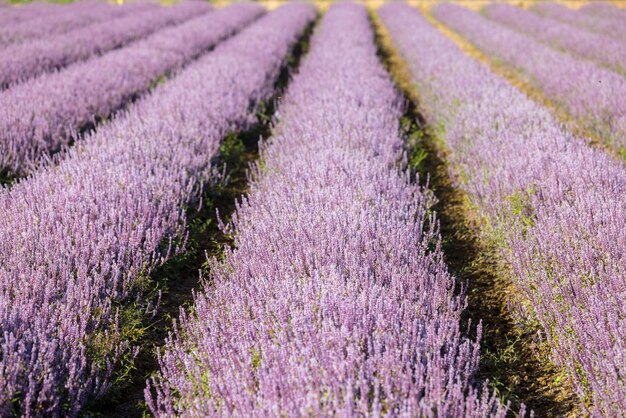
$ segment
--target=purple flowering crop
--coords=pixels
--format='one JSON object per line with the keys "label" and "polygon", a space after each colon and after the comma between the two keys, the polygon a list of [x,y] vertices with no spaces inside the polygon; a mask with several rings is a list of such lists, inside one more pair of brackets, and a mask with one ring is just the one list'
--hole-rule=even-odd
{"label": "purple flowering crop", "polygon": [[203,182],[209,180],[214,170],[210,162],[218,153],[220,140],[228,133],[247,126],[254,118],[256,104],[270,96],[286,55],[315,14],[311,6],[297,4],[279,8],[193,64],[69,151],[69,155],[59,165],[46,168],[0,193],[0,330],[0,414],[45,415],[76,415],[88,399],[106,392],[117,358],[129,347],[118,327],[118,307],[134,301],[142,305],[141,298],[134,296],[136,285],[176,248],[161,247],[169,238],[171,247],[184,243],[186,204],[197,197]]}
{"label": "purple flowering crop", "polygon": [[310,52],[287,90],[273,137],[262,147],[261,162],[254,166],[250,193],[239,206],[227,231],[234,235],[236,248],[227,250],[224,262],[212,261],[212,276],[203,291],[195,295],[195,312],[189,316],[181,310],[180,326],[166,343],[166,352],[160,356],[161,371],[146,390],[147,403],[155,416],[381,416],[504,416],[506,409],[485,391],[481,400],[471,382],[479,357],[479,344],[461,337],[458,318],[465,305],[464,295],[454,295],[455,284],[444,263],[435,218],[427,212],[433,198],[429,192],[410,182],[409,175],[397,167],[403,155],[399,127],[404,105],[378,58],[366,10],[359,5],[333,5],[323,18],[312,39]]}
{"label": "purple flowering crop", "polygon": [[161,76],[176,69],[240,29],[262,13],[261,7],[240,6],[220,10],[195,18],[177,26],[160,31],[141,41],[84,62],[75,64],[61,71],[43,75],[33,80],[14,86],[0,95],[0,107],[6,111],[0,115],[0,171],[21,174],[31,171],[41,157],[56,151],[78,138],[76,134],[80,128],[101,118],[105,118],[134,96],[145,91]]}
{"label": "purple flowering crop", "polygon": [[211,6],[203,2],[184,2],[171,7],[162,7],[120,18],[68,32],[64,34],[16,45],[12,45],[0,51],[0,87],[4,87],[36,76],[42,73],[64,67],[74,62],[84,60],[96,54],[100,54],[147,35],[165,26],[181,23],[193,17],[211,10]]}
{"label": "purple flowering crop", "polygon": [[598,2],[591,2],[587,4],[580,8],[580,12],[596,16],[602,17],[606,19],[620,19],[626,25],[626,11],[622,8],[616,7],[610,4]]}
{"label": "purple flowering crop", "polygon": [[491,19],[559,49],[572,53],[580,57],[592,60],[609,67],[616,71],[626,74],[626,47],[624,43],[604,35],[591,33],[563,23],[549,19],[510,5],[493,3],[484,9],[485,14]]}
{"label": "purple flowering crop", "polygon": [[[30,3],[3,8],[0,12],[0,27],[8,27],[25,21],[43,16],[54,16],[59,13],[64,13],[68,10],[73,10],[73,7],[82,3],[73,3],[61,6],[57,4],[44,2],[34,2]],[[5,3],[1,3],[5,6],[9,6]]]}
{"label": "purple flowering crop", "polygon": [[489,20],[475,12],[454,4],[440,4],[433,9],[433,15],[440,21],[459,33],[482,50],[520,72],[525,80],[542,90],[546,97],[560,105],[578,120],[584,128],[603,138],[614,151],[626,156],[626,77],[583,60],[579,60],[566,53],[561,52],[535,41],[531,38]]}
{"label": "purple flowering crop", "polygon": [[450,150],[449,160],[460,185],[467,193],[471,202],[485,219],[484,227],[501,245],[503,257],[512,267],[512,279],[520,294],[511,301],[516,313],[540,326],[551,350],[552,359],[565,368],[581,400],[591,400],[593,416],[618,416],[626,410],[626,361],[626,199],[626,172],[622,164],[565,131],[546,109],[539,106],[478,62],[467,56],[423,18],[418,11],[404,5],[395,4],[382,7],[380,14],[400,52],[408,64],[428,118]]}
{"label": "purple flowering crop", "polygon": [[602,34],[626,41],[626,26],[622,19],[609,18],[608,20],[605,16],[598,16],[570,9],[562,5],[551,2],[537,2],[530,10],[552,19],[561,21],[576,27],[582,28],[589,31]]}
{"label": "purple flowering crop", "polygon": [[155,5],[148,3],[139,3],[126,6],[115,6],[97,2],[88,2],[84,3],[78,3],[60,12],[51,14],[44,14],[36,18],[12,25],[6,24],[0,27],[0,48],[38,38],[60,34],[98,23],[110,21],[114,19],[154,8]]}

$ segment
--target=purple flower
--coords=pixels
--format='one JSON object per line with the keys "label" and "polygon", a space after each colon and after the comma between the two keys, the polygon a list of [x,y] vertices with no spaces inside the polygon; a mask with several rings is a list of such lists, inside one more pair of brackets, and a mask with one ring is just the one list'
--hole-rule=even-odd
{"label": "purple flower", "polygon": [[609,18],[605,10],[601,16],[596,13],[583,13],[583,10],[576,11],[555,3],[547,2],[540,2],[533,6],[530,10],[555,20],[559,20],[573,26],[583,28],[591,32],[599,33],[619,39],[626,40],[626,28],[624,14],[623,10],[620,14],[619,8],[615,10]]}
{"label": "purple flower", "polygon": [[[57,8],[31,6],[25,13],[15,14],[18,19],[6,19],[0,18],[0,21],[5,20],[4,24],[0,29],[0,48],[34,39],[53,36],[103,22],[111,23],[117,19],[128,15],[156,8],[156,5],[148,3],[138,3],[120,7],[97,2],[78,2],[67,7]],[[29,12],[31,17],[23,16]]]}
{"label": "purple flower", "polygon": [[[622,164],[600,150],[590,148],[587,142],[566,132],[547,110],[536,104],[480,63],[466,55],[424,19],[418,11],[404,5],[394,4],[382,8],[380,14],[396,45],[409,67],[428,119],[448,148],[451,170],[483,221],[485,235],[501,247],[503,260],[512,268],[512,280],[519,293],[512,295],[511,304],[518,317],[539,324],[550,348],[553,361],[565,368],[581,400],[592,400],[592,415],[618,416],[626,409],[626,364],[624,360],[626,339],[626,174]],[[437,16],[458,28],[472,25],[479,34],[493,27],[484,18],[475,24],[475,15],[455,6],[443,5],[434,10]]]}
{"label": "purple flower", "polygon": [[531,38],[491,21],[472,11],[452,4],[442,4],[434,8],[433,13],[436,18],[465,37],[483,51],[520,72],[525,80],[542,90],[546,97],[565,108],[586,129],[602,137],[616,153],[626,155],[626,79],[622,75],[600,67],[588,61],[580,60],[535,41]]}
{"label": "purple flower", "polygon": [[[211,6],[201,2],[185,2],[169,8],[160,7],[158,8],[150,7],[145,11],[114,19],[111,17],[127,14],[126,8],[112,7],[107,12],[112,15],[109,20],[54,36],[37,39],[24,43],[12,45],[0,50],[0,89],[36,76],[40,74],[62,68],[77,61],[85,60],[96,54],[100,54],[152,33],[166,26],[179,24],[193,17],[211,10]],[[32,21],[23,23],[31,28]],[[135,9],[141,6],[132,6],[128,11]],[[106,11],[100,13],[106,15]]]}
{"label": "purple flower", "polygon": [[[42,158],[48,157],[79,138],[80,129],[107,117],[128,102],[135,96],[146,91],[161,77],[174,72],[225,38],[231,35],[262,14],[262,8],[248,5],[238,5],[199,16],[179,25],[161,30],[144,39],[90,60],[72,65],[61,71],[45,74],[27,82],[15,86],[0,94],[0,108],[5,110],[0,116],[0,171],[18,174],[26,174],[38,166]],[[161,17],[151,24],[169,17],[159,10]]]}
{"label": "purple flower", "polygon": [[238,207],[228,230],[235,238],[235,249],[228,250],[224,261],[211,260],[212,275],[195,299],[195,309],[190,315],[181,310],[180,325],[170,337],[160,358],[161,371],[146,390],[146,399],[153,414],[195,416],[505,416],[506,409],[495,398],[473,386],[473,377],[479,358],[479,344],[461,337],[458,318],[465,305],[464,295],[454,295],[455,283],[443,261],[436,219],[427,212],[433,202],[431,193],[410,182],[410,176],[397,166],[403,155],[398,122],[403,113],[403,102],[378,58],[366,9],[350,3],[329,8],[312,38],[310,50],[289,87],[280,108],[280,119],[269,142],[262,145],[261,162],[253,167],[250,191]]}
{"label": "purple flower", "polygon": [[23,415],[76,415],[87,400],[106,391],[118,358],[130,348],[121,333],[117,306],[134,302],[144,305],[137,284],[169,255],[168,242],[172,244],[172,253],[184,245],[186,204],[197,198],[203,183],[212,178],[211,160],[218,154],[220,140],[228,133],[246,127],[254,117],[256,104],[270,96],[287,54],[314,15],[313,7],[299,4],[279,8],[204,56],[73,148],[59,165],[47,167],[0,193],[0,342],[0,416],[16,412]]}
{"label": "purple flower", "polygon": [[614,70],[626,74],[626,50],[623,43],[608,36],[588,32],[567,24],[537,15],[511,5],[492,3],[483,10],[487,17],[522,33],[533,37],[541,42],[573,54],[581,58],[593,60]]}

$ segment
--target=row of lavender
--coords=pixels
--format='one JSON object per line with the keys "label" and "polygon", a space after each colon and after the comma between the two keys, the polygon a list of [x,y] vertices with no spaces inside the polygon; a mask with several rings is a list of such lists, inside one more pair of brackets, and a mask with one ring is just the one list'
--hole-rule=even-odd
{"label": "row of lavender", "polygon": [[623,23],[626,23],[626,10],[603,2],[591,2],[584,5],[580,10],[583,12],[593,16],[604,17],[605,19],[609,19],[613,20],[617,19]]}
{"label": "row of lavender", "polygon": [[34,2],[22,5],[18,5],[13,7],[8,7],[9,5],[5,3],[0,3],[6,7],[0,11],[0,25],[6,27],[30,20],[46,16],[53,16],[59,13],[64,13],[73,7],[65,7],[58,4],[43,2]]}
{"label": "row of lavender", "polygon": [[[55,36],[47,37],[20,44],[10,46],[0,51],[0,88],[5,88],[13,84],[18,83],[46,72],[52,71],[66,66],[77,61],[85,60],[94,55],[103,53],[150,34],[163,27],[181,23],[193,17],[211,10],[211,6],[204,2],[184,2],[172,7],[151,7],[142,12],[92,25]],[[139,4],[137,7],[146,7]]]}
{"label": "row of lavender", "polygon": [[0,48],[38,38],[60,34],[101,22],[105,22],[134,13],[156,8],[156,4],[144,3],[138,3],[125,6],[115,6],[100,2],[80,2],[64,8],[58,8],[56,13],[43,14],[31,19],[12,24],[7,22],[0,26]]}
{"label": "row of lavender", "polygon": [[[468,57],[433,27],[416,11],[405,5],[384,6],[380,13],[396,45],[408,64],[429,119],[435,125],[450,151],[449,159],[460,184],[485,220],[484,226],[501,245],[503,257],[511,264],[513,281],[520,294],[513,305],[517,314],[541,326],[555,362],[565,367],[580,398],[593,403],[593,415],[619,416],[626,408],[626,364],[623,357],[626,347],[626,218],[626,174],[623,165],[564,131],[551,115],[477,62]],[[435,14],[455,23],[465,19],[468,26],[474,17],[458,11],[449,6],[441,6]]]}
{"label": "row of lavender", "polygon": [[484,10],[485,15],[489,18],[559,49],[565,50],[582,58],[590,59],[626,75],[626,48],[623,42],[605,35],[588,32],[562,22],[541,16],[511,5],[494,3],[487,6]]}
{"label": "row of lavender", "polygon": [[197,197],[202,185],[212,177],[211,159],[217,155],[220,140],[229,132],[246,126],[253,121],[256,104],[272,94],[273,86],[287,53],[314,15],[312,8],[304,5],[290,5],[273,12],[189,67],[72,150],[61,164],[41,170],[31,177],[0,193],[0,210],[4,216],[0,228],[0,329],[0,414],[75,416],[88,399],[106,391],[117,360],[129,347],[119,321],[119,309],[134,301],[141,304],[141,299],[133,296],[140,290],[142,278],[180,245],[184,245],[186,205]]}
{"label": "row of lavender", "polygon": [[43,75],[29,82],[20,84],[0,94],[0,107],[6,111],[0,116],[0,171],[12,175],[22,175],[32,171],[40,160],[76,140],[81,128],[107,117],[134,96],[145,91],[160,77],[179,68],[262,14],[261,8],[233,7],[202,15],[177,26],[159,31],[145,39],[91,60],[73,65],[61,71]]}
{"label": "row of lavender", "polygon": [[567,7],[551,2],[539,2],[531,8],[536,13],[561,21],[576,27],[583,28],[588,31],[601,34],[612,37],[626,42],[626,19],[623,12],[618,8],[598,5],[590,5],[583,7],[581,11],[572,10]]}
{"label": "row of lavender", "polygon": [[170,338],[160,359],[161,371],[145,392],[152,413],[158,416],[369,416],[429,416],[435,411],[438,416],[505,416],[506,409],[485,391],[481,400],[472,385],[479,356],[479,344],[461,337],[458,318],[465,305],[464,296],[454,294],[455,283],[444,264],[436,220],[428,211],[433,199],[430,192],[410,182],[410,176],[398,167],[403,155],[399,127],[404,105],[376,54],[376,49],[366,10],[358,5],[336,5],[325,14],[312,39],[310,50],[279,108],[280,120],[269,143],[262,146],[261,162],[254,167],[250,193],[239,206],[226,232],[234,235],[237,248],[227,251],[224,261],[212,260],[212,275],[196,298],[192,315],[181,311],[180,326]]}
{"label": "row of lavender", "polygon": [[518,71],[526,81],[540,89],[546,97],[560,105],[579,122],[583,128],[605,139],[608,145],[616,152],[626,154],[626,79],[622,75],[600,67],[591,62],[577,59],[566,53],[555,50],[532,39],[485,18],[475,12],[460,6],[449,4],[443,4],[433,9],[433,16],[459,33],[482,50]]}

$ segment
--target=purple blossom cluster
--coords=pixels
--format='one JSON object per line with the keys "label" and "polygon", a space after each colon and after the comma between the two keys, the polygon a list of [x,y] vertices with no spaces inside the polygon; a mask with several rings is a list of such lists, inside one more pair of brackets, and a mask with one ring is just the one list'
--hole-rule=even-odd
{"label": "purple blossom cluster", "polygon": [[458,318],[466,303],[463,295],[454,294],[455,283],[444,264],[436,219],[427,211],[433,202],[430,192],[411,182],[409,174],[398,169],[403,156],[399,128],[404,103],[378,59],[366,8],[352,4],[332,5],[313,34],[310,51],[290,85],[279,110],[279,122],[269,143],[262,144],[261,161],[252,168],[250,192],[238,206],[231,224],[223,228],[235,238],[236,248],[227,250],[224,261],[211,260],[212,276],[195,298],[195,313],[181,312],[180,325],[166,343],[166,350],[160,357],[160,373],[146,388],[146,402],[156,416],[461,416],[505,416],[506,409],[484,390],[482,400],[471,384],[479,358],[479,344],[461,337]]}
{"label": "purple blossom cluster", "polygon": [[599,16],[574,10],[559,4],[551,2],[537,2],[530,10],[552,19],[561,21],[576,27],[613,37],[617,39],[626,40],[626,26],[623,19],[615,18],[608,18],[605,16]]}
{"label": "purple blossom cluster", "polygon": [[129,346],[120,330],[118,307],[134,301],[142,305],[141,298],[134,295],[137,286],[153,268],[184,243],[186,204],[197,197],[203,183],[212,177],[211,160],[218,154],[220,140],[228,133],[247,126],[255,119],[254,113],[258,102],[271,96],[286,55],[316,13],[311,5],[295,4],[279,8],[193,64],[71,150],[59,165],[46,168],[0,193],[0,290],[0,415],[75,416],[88,399],[105,392],[118,358]]}
{"label": "purple blossom cluster", "polygon": [[0,48],[38,38],[60,34],[101,22],[105,22],[134,13],[155,8],[155,5],[148,3],[137,3],[126,6],[116,6],[98,2],[80,2],[52,15],[46,14],[13,25],[7,24],[0,27]]}
{"label": "purple blossom cluster", "polygon": [[0,88],[5,88],[10,85],[36,76],[42,73],[59,69],[75,62],[87,59],[94,55],[103,53],[150,34],[163,27],[180,23],[213,9],[206,2],[181,2],[173,7],[166,7],[152,8],[141,13],[135,13],[125,17],[108,21],[78,29],[59,35],[10,46],[0,51]]}
{"label": "purple blossom cluster", "polygon": [[542,42],[574,54],[579,57],[589,59],[611,68],[616,71],[626,74],[626,48],[624,43],[604,35],[591,33],[563,23],[549,19],[513,6],[502,3],[492,3],[484,9],[485,15],[491,19],[525,34],[529,35]]}
{"label": "purple blossom cluster", "polygon": [[616,7],[610,4],[601,2],[589,2],[579,9],[581,12],[596,16],[603,17],[609,19],[619,19],[626,24],[626,11],[622,8]]}
{"label": "purple blossom cluster", "polygon": [[[34,2],[26,4],[3,8],[0,14],[0,27],[7,27],[30,19],[34,19],[45,15],[49,16],[53,16],[59,13],[63,13],[68,9],[72,9],[73,3],[72,5],[62,6],[52,3],[42,2]],[[8,6],[6,3],[2,2],[0,5]]]}
{"label": "purple blossom cluster", "polygon": [[48,73],[28,82],[19,84],[0,94],[0,108],[5,110],[0,117],[0,171],[19,175],[32,171],[38,164],[43,156],[47,156],[76,140],[81,128],[105,118],[125,104],[128,100],[145,91],[160,77],[180,67],[260,16],[263,10],[259,7],[237,6],[206,14],[176,26],[162,30],[141,41],[84,62],[74,64],[59,72]]}
{"label": "purple blossom cluster", "polygon": [[[593,404],[588,412],[595,416],[621,416],[626,409],[626,277],[626,173],[622,164],[565,131],[546,109],[539,106],[477,61],[468,57],[415,10],[405,5],[394,4],[382,7],[380,14],[401,54],[408,64],[428,118],[449,149],[449,161],[461,187],[465,190],[484,222],[484,229],[501,245],[503,258],[512,268],[512,280],[518,291],[511,303],[516,313],[541,327],[554,361],[565,368],[581,400]],[[453,9],[437,10],[439,16],[453,14]],[[458,12],[463,19],[472,20],[471,16]]]}
{"label": "purple blossom cluster", "polygon": [[518,71],[527,81],[541,90],[547,98],[562,106],[588,131],[603,138],[611,149],[626,156],[626,79],[622,75],[600,67],[591,62],[577,59],[569,54],[555,50],[534,40],[529,36],[516,32],[490,20],[473,11],[457,5],[449,4],[441,4],[433,9],[433,15],[440,21],[459,33],[480,49]]}

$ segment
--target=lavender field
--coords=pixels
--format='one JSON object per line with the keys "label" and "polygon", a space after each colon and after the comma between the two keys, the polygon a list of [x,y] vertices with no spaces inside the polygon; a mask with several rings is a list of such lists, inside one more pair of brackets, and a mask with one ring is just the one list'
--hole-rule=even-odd
{"label": "lavender field", "polygon": [[309,417],[626,417],[626,7],[618,2],[360,1],[129,1],[79,0],[67,3],[0,3],[0,416],[51,417]]}

